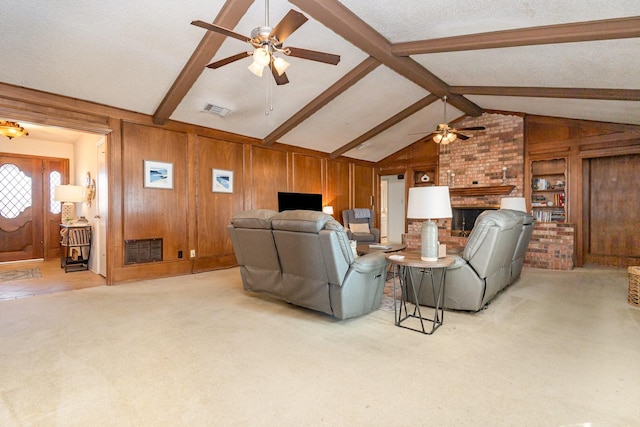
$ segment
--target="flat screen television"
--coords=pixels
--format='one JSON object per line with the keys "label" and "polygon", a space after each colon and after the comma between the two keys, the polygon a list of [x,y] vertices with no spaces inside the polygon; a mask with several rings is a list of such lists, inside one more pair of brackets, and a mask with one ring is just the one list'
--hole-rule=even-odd
{"label": "flat screen television", "polygon": [[278,192],[278,210],[281,212],[287,210],[295,210],[300,209],[305,210],[322,211],[322,194],[306,193]]}

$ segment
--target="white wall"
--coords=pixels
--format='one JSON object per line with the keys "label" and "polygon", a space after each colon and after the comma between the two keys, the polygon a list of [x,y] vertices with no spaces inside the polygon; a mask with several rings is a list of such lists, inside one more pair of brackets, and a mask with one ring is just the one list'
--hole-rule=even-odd
{"label": "white wall", "polygon": [[[84,134],[74,145],[75,168],[73,180],[76,184],[86,188],[87,186],[87,172],[89,172],[92,179],[96,179],[98,172],[97,147],[104,139],[104,135]],[[91,206],[86,202],[76,204],[76,212],[78,216],[84,216],[93,227],[92,231],[93,235],[91,249],[91,254],[89,262],[89,269],[97,274],[97,263],[99,251],[97,246],[99,242],[97,238],[97,229],[94,216],[97,214],[95,198],[91,203]]]}
{"label": "white wall", "polygon": [[388,240],[389,242],[398,243],[402,242],[402,235],[405,231],[405,180],[397,178],[397,175],[391,175],[382,177],[380,178],[388,182],[387,195],[388,201],[387,212],[388,218],[387,222]]}
{"label": "white wall", "polygon": [[27,155],[46,157],[63,158],[69,159],[70,163],[70,176],[71,184],[75,184],[73,175],[74,159],[74,147],[72,143],[67,143],[53,142],[34,139],[29,136],[11,139],[0,136],[0,152],[7,153]]}

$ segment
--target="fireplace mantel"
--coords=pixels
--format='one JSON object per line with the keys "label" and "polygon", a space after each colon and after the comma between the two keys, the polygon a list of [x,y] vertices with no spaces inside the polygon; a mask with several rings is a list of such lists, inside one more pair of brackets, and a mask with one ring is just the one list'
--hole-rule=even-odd
{"label": "fireplace mantel", "polygon": [[475,196],[498,195],[509,195],[516,185],[499,185],[497,186],[480,186],[466,187],[450,188],[449,192],[451,196]]}

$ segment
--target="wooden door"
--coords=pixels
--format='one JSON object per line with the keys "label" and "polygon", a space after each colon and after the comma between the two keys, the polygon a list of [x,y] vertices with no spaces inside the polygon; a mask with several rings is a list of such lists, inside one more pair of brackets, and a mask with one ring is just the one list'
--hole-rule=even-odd
{"label": "wooden door", "polygon": [[376,176],[373,167],[355,164],[354,167],[354,183],[353,188],[354,194],[353,201],[354,199],[353,208],[375,208],[375,178]]}
{"label": "wooden door", "polygon": [[588,159],[583,173],[585,180],[583,193],[585,218],[583,225],[583,244],[584,262],[624,267],[638,264],[640,260],[640,221],[640,197],[638,191],[638,182],[640,182],[640,154]]}
{"label": "wooden door", "polygon": [[35,158],[28,158],[6,155],[2,155],[0,161],[0,262],[43,258],[43,242],[42,209],[43,205],[42,184],[42,160]]}
{"label": "wooden door", "polygon": [[42,168],[43,172],[42,177],[43,183],[42,188],[43,206],[42,208],[43,218],[44,256],[46,260],[60,258],[60,234],[61,212],[61,202],[53,200],[54,189],[57,184],[68,184],[68,159],[42,159]]}
{"label": "wooden door", "polygon": [[0,262],[16,261],[32,259],[50,259],[59,257],[59,241],[60,203],[52,200],[53,187],[58,184],[65,184],[68,179],[68,159],[52,159],[18,155],[2,154],[0,158]]}

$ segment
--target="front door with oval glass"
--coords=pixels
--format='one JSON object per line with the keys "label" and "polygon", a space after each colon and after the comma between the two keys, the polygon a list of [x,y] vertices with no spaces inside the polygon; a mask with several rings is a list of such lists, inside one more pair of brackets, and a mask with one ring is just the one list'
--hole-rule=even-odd
{"label": "front door with oval glass", "polygon": [[67,179],[68,159],[46,159],[35,157],[3,154],[0,158],[0,262],[16,261],[34,259],[49,259],[59,256],[59,241],[58,234],[60,219],[60,203],[53,200],[53,188]]}

